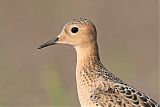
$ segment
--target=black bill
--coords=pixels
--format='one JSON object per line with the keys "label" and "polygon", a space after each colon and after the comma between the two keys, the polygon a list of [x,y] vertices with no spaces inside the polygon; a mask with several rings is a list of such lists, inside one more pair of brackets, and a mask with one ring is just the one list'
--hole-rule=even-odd
{"label": "black bill", "polygon": [[38,49],[41,49],[48,46],[56,44],[56,43],[59,39],[60,38],[56,37],[47,42],[39,46]]}

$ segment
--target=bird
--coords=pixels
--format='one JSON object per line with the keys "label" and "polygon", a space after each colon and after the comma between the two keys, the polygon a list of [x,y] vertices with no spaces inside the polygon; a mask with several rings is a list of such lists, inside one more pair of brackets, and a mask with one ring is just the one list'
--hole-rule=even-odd
{"label": "bird", "polygon": [[95,26],[89,19],[85,18],[79,18],[72,20],[65,24],[61,32],[58,36],[53,38],[47,42],[41,45],[39,45],[38,49],[41,49],[45,47],[57,44],[64,44],[73,46],[75,48],[77,56],[76,73],[76,79],[78,95],[81,107],[160,107],[160,105],[153,100],[142,92],[132,86],[113,74],[113,73],[104,67],[100,59],[98,46],[97,39],[97,31]]}

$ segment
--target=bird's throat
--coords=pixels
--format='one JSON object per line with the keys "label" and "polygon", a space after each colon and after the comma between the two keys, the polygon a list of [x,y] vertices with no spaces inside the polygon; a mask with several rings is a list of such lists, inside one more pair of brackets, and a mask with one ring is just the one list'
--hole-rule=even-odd
{"label": "bird's throat", "polygon": [[99,56],[97,43],[92,43],[91,45],[85,46],[79,46],[75,47],[77,54],[77,68],[75,69],[79,70],[78,69],[86,66],[90,66],[95,65],[95,64],[100,62],[100,60]]}

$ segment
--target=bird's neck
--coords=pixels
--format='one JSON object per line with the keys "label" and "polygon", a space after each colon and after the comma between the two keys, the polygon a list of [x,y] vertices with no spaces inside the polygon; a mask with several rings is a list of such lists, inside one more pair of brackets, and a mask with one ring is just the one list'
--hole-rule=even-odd
{"label": "bird's neck", "polygon": [[77,72],[86,67],[93,68],[95,68],[95,66],[101,64],[101,63],[99,55],[97,43],[96,42],[85,46],[79,46],[75,47],[77,54],[77,65],[76,70]]}
{"label": "bird's neck", "polygon": [[[75,47],[77,54],[77,58],[76,75],[77,86],[78,94],[81,105],[90,105],[91,101],[90,103],[90,98],[88,96],[88,92],[92,91],[91,90],[91,88],[93,84],[92,82],[96,81],[97,77],[98,77],[97,75],[99,70],[102,66],[99,56],[98,50],[97,43],[92,43],[94,44],[91,44],[83,46],[79,46]],[[90,106],[86,106],[84,107],[88,107]]]}

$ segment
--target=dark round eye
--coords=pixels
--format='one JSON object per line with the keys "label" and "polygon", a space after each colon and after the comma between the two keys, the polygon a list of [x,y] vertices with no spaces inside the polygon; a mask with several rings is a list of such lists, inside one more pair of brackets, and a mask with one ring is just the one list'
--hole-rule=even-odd
{"label": "dark round eye", "polygon": [[74,33],[78,32],[78,28],[77,27],[73,27],[71,30],[72,33]]}

